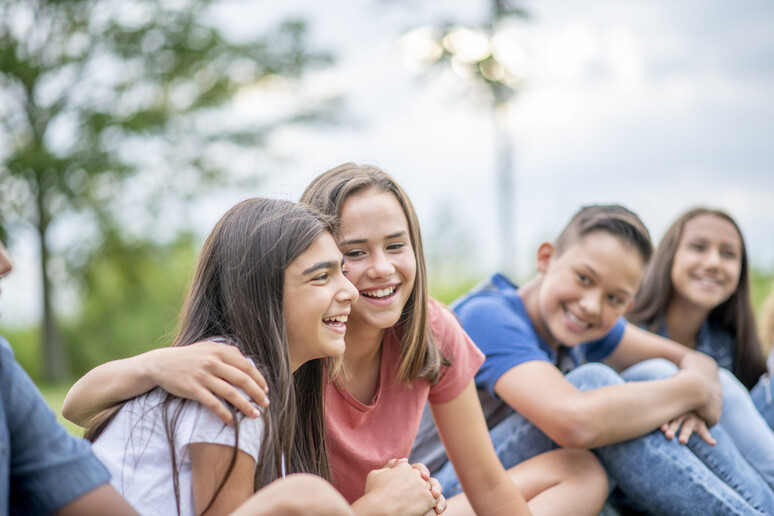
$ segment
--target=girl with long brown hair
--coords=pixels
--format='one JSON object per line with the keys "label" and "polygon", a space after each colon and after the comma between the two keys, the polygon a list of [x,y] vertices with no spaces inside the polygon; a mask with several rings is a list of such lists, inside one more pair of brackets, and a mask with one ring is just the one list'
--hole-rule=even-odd
{"label": "girl with long brown hair", "polygon": [[[397,467],[409,468],[404,462],[394,462],[409,455],[427,401],[465,492],[448,501],[450,514],[511,514],[548,513],[598,514],[608,491],[606,475],[592,454],[586,451],[557,450],[541,455],[506,472],[494,452],[473,379],[484,358],[448,309],[429,297],[423,247],[418,221],[408,196],[392,177],[375,167],[347,163],[319,175],[308,187],[299,200],[334,218],[334,233],[347,262],[348,277],[360,294],[348,322],[345,354],[328,362],[325,402],[326,437],[330,459],[332,481],[358,514],[422,515],[432,511],[442,513],[446,502],[430,478],[425,496],[410,496],[402,476],[386,477]],[[202,376],[225,378],[225,374],[249,387],[253,381],[235,360],[229,366]],[[199,396],[168,374],[153,374],[151,380],[157,384],[174,383],[175,387]],[[91,412],[105,405],[93,396],[88,404],[79,402],[79,411]],[[428,478],[427,468],[417,464],[415,478]],[[378,491],[375,484],[392,486]],[[216,392],[229,393],[228,387]]]}
{"label": "girl with long brown hair", "polygon": [[[173,348],[206,339],[220,343],[216,345],[236,350],[259,367],[272,394],[272,404],[262,407],[262,418],[231,418],[231,428],[200,404],[157,389],[122,403],[89,424],[86,436],[94,441],[93,450],[113,474],[112,484],[143,514],[228,514],[248,509],[240,506],[255,492],[278,480],[270,495],[249,500],[251,513],[271,513],[272,504],[298,504],[299,496],[283,491],[280,485],[287,472],[310,473],[323,478],[330,478],[323,428],[323,358],[342,354],[347,317],[357,293],[343,275],[343,258],[332,236],[328,219],[314,210],[286,201],[255,198],[239,203],[222,217],[206,240],[182,312]],[[311,489],[322,497],[298,510],[334,513],[349,512],[344,500],[311,475],[292,479],[293,490]]]}

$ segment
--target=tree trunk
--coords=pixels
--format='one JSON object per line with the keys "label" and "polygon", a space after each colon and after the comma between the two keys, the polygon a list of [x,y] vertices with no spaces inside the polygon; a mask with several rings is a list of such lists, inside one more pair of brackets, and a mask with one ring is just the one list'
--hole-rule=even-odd
{"label": "tree trunk", "polygon": [[38,217],[37,229],[39,233],[43,305],[43,321],[41,349],[42,353],[42,369],[44,380],[52,382],[60,382],[66,380],[69,369],[59,335],[54,311],[52,306],[53,288],[48,271],[50,256],[46,236],[50,220],[45,200],[44,186],[39,182],[37,199]]}

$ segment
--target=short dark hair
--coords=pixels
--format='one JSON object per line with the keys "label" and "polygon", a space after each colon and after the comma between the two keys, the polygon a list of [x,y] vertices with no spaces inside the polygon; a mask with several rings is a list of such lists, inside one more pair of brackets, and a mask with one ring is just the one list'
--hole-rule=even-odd
{"label": "short dark hair", "polygon": [[634,248],[640,256],[644,265],[648,263],[653,253],[653,247],[649,232],[637,214],[620,205],[610,204],[612,205],[591,205],[582,207],[572,218],[559,235],[554,243],[558,255],[562,254],[568,247],[590,233],[601,231],[606,232],[618,238],[625,244]]}

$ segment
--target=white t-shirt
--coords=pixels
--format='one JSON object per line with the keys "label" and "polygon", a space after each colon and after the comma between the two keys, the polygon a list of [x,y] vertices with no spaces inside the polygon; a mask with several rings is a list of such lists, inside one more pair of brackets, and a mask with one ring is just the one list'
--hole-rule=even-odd
{"label": "white t-shirt", "polygon": [[[164,391],[158,388],[147,394],[127,402],[92,447],[93,451],[111,473],[111,483],[141,515],[177,515],[174,492],[170,448],[162,418],[161,403],[164,398]],[[177,423],[174,438],[179,479],[180,507],[182,516],[194,515],[191,462],[187,447],[191,443],[211,443],[233,446],[235,441],[234,428],[225,424],[211,411],[198,402],[189,402],[183,409]],[[239,426],[239,448],[257,460],[263,431],[263,420],[242,417]],[[181,400],[175,399],[170,404],[168,413],[172,415]]]}

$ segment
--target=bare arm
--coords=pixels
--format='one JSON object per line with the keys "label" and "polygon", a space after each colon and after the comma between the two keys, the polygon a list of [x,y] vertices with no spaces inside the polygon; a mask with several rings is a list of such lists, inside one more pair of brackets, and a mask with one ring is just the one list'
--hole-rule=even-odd
{"label": "bare arm", "polygon": [[[189,445],[192,471],[192,486],[195,514],[205,514],[209,516],[217,516],[230,514],[253,494],[253,485],[255,466],[255,459],[242,450],[238,450],[234,467],[222,489],[218,493],[216,498],[210,504],[216,489],[226,474],[233,454],[233,447],[225,445],[208,443],[194,443]],[[206,513],[202,512],[210,505]]]}
{"label": "bare arm", "polygon": [[255,493],[234,511],[230,516],[306,516],[312,514],[319,516],[354,516],[354,513],[342,495],[337,492],[330,484],[321,478],[308,474],[291,474],[284,478],[276,480]]}
{"label": "bare arm", "polygon": [[218,395],[226,400],[247,416],[258,417],[258,410],[234,387],[239,387],[261,406],[268,406],[266,382],[261,374],[239,351],[236,347],[212,342],[201,342],[187,346],[160,348],[130,358],[109,362],[93,369],[75,383],[68,393],[62,408],[63,417],[81,426],[87,426],[103,411],[121,402],[144,393],[158,386],[177,396],[196,400],[211,410],[223,421],[230,424],[232,416],[219,400]]}
{"label": "bare arm", "polygon": [[54,513],[55,516],[101,516],[105,514],[109,514],[119,516],[134,516],[139,515],[120,494],[109,484],[103,484],[71,502]]}
{"label": "bare arm", "polygon": [[531,421],[557,443],[566,448],[588,449],[641,436],[682,414],[689,412],[707,403],[708,395],[704,379],[696,372],[684,370],[669,379],[627,383],[603,387],[583,392],[570,383],[555,366],[547,362],[533,361],[519,364],[502,375],[495,385],[495,391],[504,401]]}
{"label": "bare arm", "polygon": [[[447,403],[430,405],[434,419],[448,456],[452,462],[460,482],[469,501],[476,513],[491,515],[506,514],[530,515],[530,511],[523,497],[501,464],[493,447],[474,384],[472,380],[458,397]],[[449,512],[454,513],[454,498],[449,503]]]}
{"label": "bare arm", "polygon": [[636,363],[653,358],[664,358],[674,363],[682,370],[691,370],[701,375],[705,380],[705,387],[709,396],[705,405],[692,409],[711,427],[719,421],[722,410],[722,389],[718,376],[718,368],[716,363],[711,357],[686,347],[678,343],[642,329],[628,322],[620,343],[615,350],[604,362],[620,372]]}

